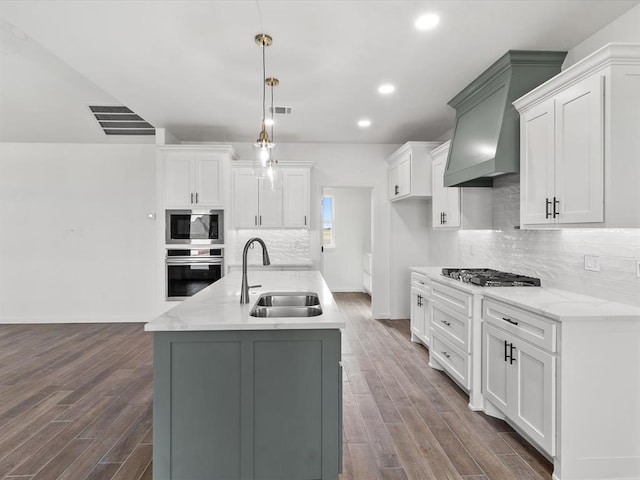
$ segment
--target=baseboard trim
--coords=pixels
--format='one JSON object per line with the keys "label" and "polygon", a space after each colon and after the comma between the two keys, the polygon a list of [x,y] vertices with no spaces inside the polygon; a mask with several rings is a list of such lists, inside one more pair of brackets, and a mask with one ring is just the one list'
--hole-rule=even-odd
{"label": "baseboard trim", "polygon": [[0,317],[0,324],[80,324],[103,323],[146,323],[152,320],[156,316],[128,316],[124,317],[112,316],[105,316],[103,317]]}

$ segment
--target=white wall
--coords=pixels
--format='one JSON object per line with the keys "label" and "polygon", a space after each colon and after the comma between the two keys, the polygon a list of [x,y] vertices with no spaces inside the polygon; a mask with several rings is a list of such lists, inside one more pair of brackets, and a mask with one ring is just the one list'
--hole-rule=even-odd
{"label": "white wall", "polygon": [[[389,203],[387,197],[387,169],[386,158],[400,145],[328,144],[300,144],[278,144],[276,153],[279,161],[310,161],[315,163],[311,177],[311,223],[313,227],[311,232],[310,245],[311,258],[315,269],[319,269],[320,264],[321,228],[321,199],[323,186],[344,187],[372,187],[372,224],[373,284],[372,313],[375,318],[390,318],[390,299],[389,295],[390,269],[389,256],[390,246]],[[232,144],[242,159],[251,159],[251,144],[247,143]]]}
{"label": "white wall", "polygon": [[390,278],[391,318],[409,318],[410,312],[409,292],[410,288],[410,278],[409,267],[428,264],[428,246],[430,242],[431,228],[428,212],[431,208],[431,203],[425,199],[406,199],[391,203],[391,247],[390,261],[391,265]]}
{"label": "white wall", "polygon": [[639,4],[589,37],[569,51],[562,66],[564,70],[600,48],[610,42],[631,43],[640,43],[640,4]]}
{"label": "white wall", "polygon": [[363,267],[362,254],[370,251],[371,239],[371,188],[342,188],[324,188],[324,194],[334,198],[334,216],[335,248],[329,249],[325,248],[322,260],[322,271],[326,282],[332,292],[363,292]]}
{"label": "white wall", "polygon": [[0,322],[41,322],[148,321],[156,315],[155,222],[147,218],[147,214],[155,211],[155,145],[37,144],[0,144]]}

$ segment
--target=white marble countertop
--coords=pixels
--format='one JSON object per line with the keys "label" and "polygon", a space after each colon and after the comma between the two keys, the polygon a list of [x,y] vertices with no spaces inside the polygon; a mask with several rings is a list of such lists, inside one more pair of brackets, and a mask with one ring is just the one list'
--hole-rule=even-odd
{"label": "white marble countertop", "polygon": [[619,320],[628,319],[640,321],[640,307],[611,301],[558,289],[543,287],[482,287],[441,276],[442,267],[410,267],[411,271],[422,273],[432,279],[468,292],[514,305],[559,321],[595,319],[602,319],[614,317]]}
{"label": "white marble countertop", "polygon": [[[296,329],[333,329],[346,327],[345,317],[336,304],[319,271],[249,271],[248,277],[249,285],[263,285],[259,287],[250,289],[250,299],[248,304],[240,304],[241,272],[233,272],[145,325],[145,331],[198,331]],[[323,313],[317,317],[262,318],[249,316],[249,313],[260,295],[267,292],[298,292],[296,291],[313,292],[318,294]]]}

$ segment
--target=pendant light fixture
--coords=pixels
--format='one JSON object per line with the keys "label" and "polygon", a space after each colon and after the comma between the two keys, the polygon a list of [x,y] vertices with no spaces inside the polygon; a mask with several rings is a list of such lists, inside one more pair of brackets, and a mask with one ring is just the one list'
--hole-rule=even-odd
{"label": "pendant light fixture", "polygon": [[[279,179],[280,179],[279,172],[276,166],[278,162],[274,157],[274,149],[271,149],[264,169],[264,176],[269,182],[269,186],[271,190],[277,190],[280,184]],[[270,92],[271,106],[270,110],[271,118],[270,116],[271,137],[272,141],[275,140],[274,133],[274,87],[279,85],[279,80],[273,77],[265,78],[265,84],[270,87]]]}
{"label": "pendant light fixture", "polygon": [[254,161],[257,167],[265,168],[271,156],[271,151],[275,145],[269,137],[266,122],[266,88],[267,84],[266,73],[265,50],[268,46],[272,45],[273,41],[272,37],[267,34],[262,33],[255,36],[255,41],[262,49],[262,84],[263,88],[262,103],[262,122],[260,134],[254,145],[254,153],[255,157]]}

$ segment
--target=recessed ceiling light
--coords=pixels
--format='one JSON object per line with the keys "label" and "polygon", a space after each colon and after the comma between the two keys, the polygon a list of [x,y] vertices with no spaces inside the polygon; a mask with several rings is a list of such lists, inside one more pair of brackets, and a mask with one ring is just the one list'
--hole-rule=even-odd
{"label": "recessed ceiling light", "polygon": [[435,14],[426,14],[421,16],[415,21],[415,25],[416,29],[421,30],[429,30],[436,27],[439,24],[440,20],[439,16]]}
{"label": "recessed ceiling light", "polygon": [[381,94],[389,94],[395,91],[395,87],[393,85],[389,84],[383,84],[378,88],[378,92]]}
{"label": "recessed ceiling light", "polygon": [[367,119],[361,119],[363,120],[359,120],[357,124],[358,124],[359,127],[364,128],[368,127],[371,125],[371,121]]}

